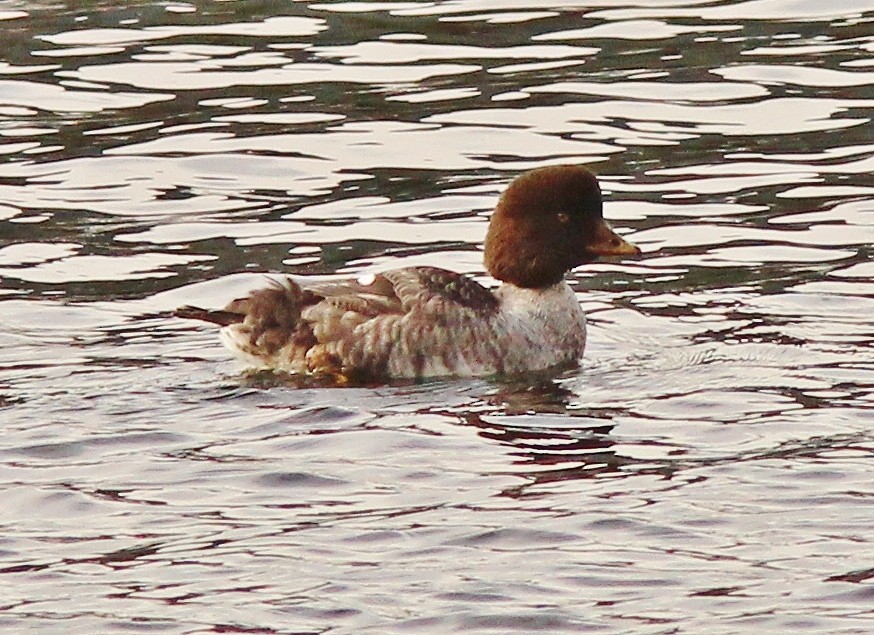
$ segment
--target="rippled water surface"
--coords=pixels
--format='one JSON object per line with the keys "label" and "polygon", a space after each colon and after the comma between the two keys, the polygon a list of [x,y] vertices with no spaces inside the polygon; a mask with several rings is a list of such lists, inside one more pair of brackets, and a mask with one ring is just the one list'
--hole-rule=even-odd
{"label": "rippled water surface", "polygon": [[[584,2],[452,1],[437,2],[0,3],[0,485],[0,630],[18,633],[633,633],[637,634],[870,633],[874,628],[874,150],[874,14],[870,0],[597,0]],[[426,263],[484,276],[480,246],[496,195],[520,171],[556,162],[586,164],[601,176],[608,219],[645,252],[641,260],[593,265],[570,275],[590,319],[590,345],[579,371],[509,381],[486,379],[340,388],[242,372],[207,326],[167,317],[181,303],[217,306],[264,282],[264,274],[345,275]]]}

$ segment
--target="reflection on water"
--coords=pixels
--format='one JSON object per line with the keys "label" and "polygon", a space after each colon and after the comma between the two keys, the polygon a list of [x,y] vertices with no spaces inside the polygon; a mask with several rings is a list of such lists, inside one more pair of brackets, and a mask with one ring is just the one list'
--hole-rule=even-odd
{"label": "reflection on water", "polygon": [[[871,2],[519,2],[492,2],[67,4],[0,3],[0,413],[4,422],[0,466],[3,490],[1,623],[13,631],[164,632],[569,632],[702,633],[771,632],[864,633],[870,630],[874,353],[872,67]],[[335,388],[320,381],[240,372],[207,329],[165,317],[181,304],[219,305],[264,283],[264,274],[345,275],[425,263],[483,276],[480,246],[494,198],[518,171],[553,162],[586,163],[601,176],[609,219],[646,252],[640,262],[595,264],[571,275],[590,320],[590,346],[581,369],[557,375]]]}

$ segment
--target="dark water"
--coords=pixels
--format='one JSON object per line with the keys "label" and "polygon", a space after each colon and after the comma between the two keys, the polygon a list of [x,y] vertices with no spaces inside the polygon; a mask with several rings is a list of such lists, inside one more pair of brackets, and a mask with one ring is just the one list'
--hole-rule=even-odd
{"label": "dark water", "polygon": [[[874,13],[869,0],[708,2],[495,2],[396,2],[0,3],[0,485],[0,630],[12,633],[632,633],[636,634],[869,633],[874,629],[874,180]],[[606,215],[646,252],[642,261],[594,265],[571,276],[591,319],[589,350],[580,371],[508,382],[486,379],[341,389],[242,373],[207,328],[163,316],[179,304],[219,305],[263,281],[263,273],[346,274],[427,263],[482,275],[480,244],[495,196],[519,171],[554,162],[586,163],[600,175],[607,196]]]}

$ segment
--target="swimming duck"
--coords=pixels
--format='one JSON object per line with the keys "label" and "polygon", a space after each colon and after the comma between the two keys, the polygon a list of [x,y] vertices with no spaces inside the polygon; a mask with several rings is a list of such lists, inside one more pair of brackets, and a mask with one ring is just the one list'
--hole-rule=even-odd
{"label": "swimming duck", "polygon": [[445,375],[468,376],[498,374],[507,375],[579,363],[586,343],[586,316],[564,276],[571,269],[601,257],[639,255],[640,250],[616,234],[603,218],[601,193],[596,177],[582,166],[564,165],[534,169],[515,178],[500,198],[490,220],[485,243],[484,261],[489,274],[503,284],[492,290],[463,275],[435,267],[408,267],[368,276],[353,281],[302,286],[288,277],[216,311],[187,306],[176,310],[176,316],[220,324],[220,337],[224,345],[251,367],[297,373],[329,374],[348,379],[420,378]]}

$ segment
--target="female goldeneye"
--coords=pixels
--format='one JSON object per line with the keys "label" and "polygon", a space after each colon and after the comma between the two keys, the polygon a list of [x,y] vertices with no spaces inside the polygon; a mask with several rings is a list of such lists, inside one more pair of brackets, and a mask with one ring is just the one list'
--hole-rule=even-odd
{"label": "female goldeneye", "polygon": [[432,267],[410,267],[390,271],[356,281],[301,286],[292,278],[252,293],[249,297],[231,302],[223,311],[211,311],[189,306],[177,310],[175,315],[220,324],[223,345],[253,367],[298,373],[316,373],[356,379],[415,378],[445,375],[465,376],[518,373],[577,363],[583,353],[586,341],[585,314],[563,276],[573,268],[605,256],[638,255],[640,250],[614,233],[602,216],[602,200],[596,177],[584,167],[565,165],[535,169],[516,178],[500,198],[488,226],[484,258],[489,273],[504,284],[492,290],[461,274]]}

